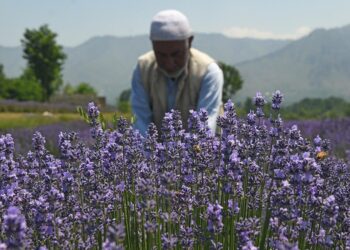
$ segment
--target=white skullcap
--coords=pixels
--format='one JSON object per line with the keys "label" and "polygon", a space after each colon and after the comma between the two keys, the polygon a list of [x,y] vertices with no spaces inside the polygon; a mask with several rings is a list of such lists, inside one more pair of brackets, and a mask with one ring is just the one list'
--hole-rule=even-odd
{"label": "white skullcap", "polygon": [[184,40],[192,36],[192,32],[190,27],[189,22],[186,16],[180,12],[176,10],[164,10],[157,13],[153,18],[151,23],[150,36],[151,41],[165,41],[180,40]]}

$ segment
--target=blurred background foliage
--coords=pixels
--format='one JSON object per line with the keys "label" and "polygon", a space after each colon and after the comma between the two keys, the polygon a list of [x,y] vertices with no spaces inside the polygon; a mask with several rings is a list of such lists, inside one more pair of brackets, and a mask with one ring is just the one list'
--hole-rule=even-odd
{"label": "blurred background foliage", "polygon": [[[350,117],[350,103],[341,98],[335,97],[323,98],[325,99],[317,98],[306,98],[296,103],[286,106],[282,105],[280,112],[281,115],[284,120],[300,120],[323,119],[333,119],[346,117]],[[238,112],[240,116],[244,116],[245,114],[249,113],[249,111],[254,109],[253,98],[247,98],[245,102],[237,104],[238,108]],[[271,107],[271,103],[268,102],[264,108],[265,114],[269,114]]]}

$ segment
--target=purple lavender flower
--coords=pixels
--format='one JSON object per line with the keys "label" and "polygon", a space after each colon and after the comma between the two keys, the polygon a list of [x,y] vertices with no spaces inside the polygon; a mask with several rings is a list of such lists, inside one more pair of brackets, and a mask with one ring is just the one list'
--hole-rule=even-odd
{"label": "purple lavender flower", "polygon": [[88,115],[92,122],[96,121],[98,119],[100,112],[98,108],[97,107],[94,102],[90,102],[88,105]]}
{"label": "purple lavender flower", "polygon": [[257,107],[262,108],[265,104],[266,102],[262,94],[260,93],[262,92],[257,92],[255,97],[254,98],[254,105]]}
{"label": "purple lavender flower", "polygon": [[107,236],[107,237],[102,247],[105,250],[123,250],[124,248],[122,244],[125,238],[125,230],[124,223],[117,224],[117,225],[114,223],[108,227]]}
{"label": "purple lavender flower", "polygon": [[44,155],[46,151],[45,146],[46,141],[45,139],[40,132],[35,132],[34,136],[33,134],[32,144],[35,151],[39,156],[43,156]]}
{"label": "purple lavender flower", "polygon": [[218,204],[217,200],[215,204],[210,204],[209,202],[207,209],[208,227],[208,231],[214,233],[219,233],[223,230],[222,213],[222,206]]}
{"label": "purple lavender flower", "polygon": [[5,135],[1,135],[0,138],[0,157],[3,153],[12,157],[12,156],[14,152],[14,142],[12,137],[11,134],[7,134]]}
{"label": "purple lavender flower", "polygon": [[177,237],[176,237],[173,235],[171,235],[167,233],[163,234],[162,233],[161,239],[162,245],[162,249],[172,249],[176,246],[178,241]]}
{"label": "purple lavender flower", "polygon": [[236,232],[238,239],[238,243],[240,250],[241,248],[250,249],[254,249],[255,246],[253,244],[254,238],[258,235],[260,228],[260,226],[259,219],[253,217],[240,221],[239,220],[236,224]]}
{"label": "purple lavender flower", "polygon": [[254,111],[251,110],[248,114],[247,117],[247,123],[250,125],[254,125],[256,121],[256,113],[255,115]]}
{"label": "purple lavender flower", "polygon": [[5,235],[6,235],[6,239],[5,243],[9,249],[16,249],[21,248],[25,246],[25,242],[26,230],[27,228],[25,219],[18,208],[13,206],[8,208],[6,214],[4,214],[3,218],[3,222],[2,229]]}
{"label": "purple lavender flower", "polygon": [[321,146],[322,142],[322,140],[318,134],[314,139],[313,141],[315,146],[317,147]]}
{"label": "purple lavender flower", "polygon": [[162,139],[164,142],[173,141],[177,140],[176,137],[181,138],[183,135],[184,131],[182,128],[182,124],[180,112],[172,109],[171,111],[166,113],[163,119],[162,124]]}
{"label": "purple lavender flower", "polygon": [[255,246],[254,245],[252,241],[248,241],[242,246],[242,250],[257,250],[259,249]]}
{"label": "purple lavender flower", "polygon": [[336,225],[338,213],[339,213],[339,207],[336,202],[335,196],[333,195],[332,195],[328,197],[323,201],[323,207],[325,215],[323,219],[323,223],[325,227],[332,227]]}
{"label": "purple lavender flower", "polygon": [[239,205],[237,201],[232,201],[234,200],[230,199],[228,201],[228,210],[230,214],[230,215],[237,214],[238,214],[240,210]]}
{"label": "purple lavender flower", "polygon": [[273,93],[272,100],[272,109],[279,110],[283,99],[283,94],[278,90],[277,90]]}
{"label": "purple lavender flower", "polygon": [[189,227],[186,227],[182,225],[180,227],[180,233],[181,245],[183,248],[187,248],[192,249],[194,244],[194,238],[195,234],[193,228]]}
{"label": "purple lavender flower", "polygon": [[77,139],[77,135],[75,132],[69,133],[64,132],[60,132],[58,138],[59,136],[58,142],[60,151],[63,158],[74,161],[77,157],[77,152],[73,145],[72,145]]}
{"label": "purple lavender flower", "polygon": [[228,100],[224,105],[224,113],[223,115],[218,117],[217,120],[217,124],[222,130],[222,138],[226,138],[228,135],[233,134],[237,129],[237,125],[238,121],[237,120],[237,116],[234,103],[230,100]]}

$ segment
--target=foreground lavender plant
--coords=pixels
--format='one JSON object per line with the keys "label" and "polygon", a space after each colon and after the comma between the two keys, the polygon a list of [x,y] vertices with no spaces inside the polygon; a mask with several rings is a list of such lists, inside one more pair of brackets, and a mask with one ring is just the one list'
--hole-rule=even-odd
{"label": "foreground lavender plant", "polygon": [[7,248],[10,249],[19,249],[25,246],[25,238],[26,224],[24,216],[21,213],[17,207],[9,207],[3,217],[2,231],[6,238],[5,239],[5,243]]}
{"label": "foreground lavender plant", "polygon": [[332,153],[347,160],[349,163],[350,159],[350,130],[348,129],[350,126],[350,118],[349,117],[345,118],[333,119],[320,120],[322,121],[316,120],[286,121],[285,123],[285,127],[290,127],[296,124],[300,130],[305,138],[309,138],[311,140],[319,135],[330,140],[330,149]]}
{"label": "foreground lavender plant", "polygon": [[220,135],[214,135],[208,127],[206,110],[191,111],[187,131],[183,129],[179,112],[173,110],[165,116],[162,131],[157,131],[155,125],[151,124],[145,139],[121,117],[115,130],[105,129],[99,117],[99,111],[93,103],[89,104],[86,117],[91,127],[89,140],[82,138],[80,133],[65,131],[58,133],[58,156],[54,156],[47,148],[45,139],[40,132],[34,134],[30,151],[25,154],[15,154],[15,143],[10,134],[0,136],[0,205],[2,229],[0,236],[1,247],[15,248],[82,249],[300,249],[350,248],[350,195],[348,185],[350,176],[349,165],[331,155],[329,141],[317,136],[312,140],[305,139],[297,126],[284,127],[282,118],[278,114],[283,95],[277,90],[273,96],[271,113],[269,119],[262,111],[266,101],[259,92],[255,98],[256,110],[252,110],[245,121],[237,118],[234,104],[229,100],[225,105],[224,114],[218,118],[218,125],[221,129]]}

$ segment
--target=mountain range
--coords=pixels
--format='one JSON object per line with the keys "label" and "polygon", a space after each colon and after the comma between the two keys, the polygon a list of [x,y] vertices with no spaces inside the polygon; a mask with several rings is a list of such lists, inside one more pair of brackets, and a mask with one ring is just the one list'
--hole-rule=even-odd
{"label": "mountain range", "polygon": [[309,35],[303,38],[288,44],[284,47],[269,54],[246,62],[238,63],[236,66],[244,79],[243,87],[237,94],[237,99],[243,99],[247,96],[253,96],[257,90],[268,95],[274,90],[278,89],[285,93],[285,99],[286,103],[291,103],[307,97],[314,98],[324,98],[332,96],[340,97],[350,101],[350,25],[344,27],[327,30],[323,29],[316,30]]}
{"label": "mountain range", "polygon": [[[346,99],[350,99],[350,26],[326,30],[322,29],[317,29],[307,36],[297,40],[269,40],[229,38],[220,34],[195,34],[193,46],[207,53],[217,60],[235,66],[239,71],[244,81],[243,87],[233,99],[242,101],[247,97],[253,97],[258,90],[268,96],[275,90],[280,89],[285,95],[286,103],[292,103],[306,97],[320,97],[337,96]],[[127,37],[120,37],[108,36],[94,37],[75,47],[63,47],[67,57],[64,67],[63,74],[65,83],[75,85],[81,82],[88,82],[102,95],[106,96],[109,103],[115,104],[116,99],[122,91],[130,87],[131,76],[138,56],[151,49],[151,43],[146,35]],[[5,74],[9,77],[19,76],[25,66],[25,62],[22,58],[22,47],[6,47],[0,46],[0,64],[4,65]]]}

